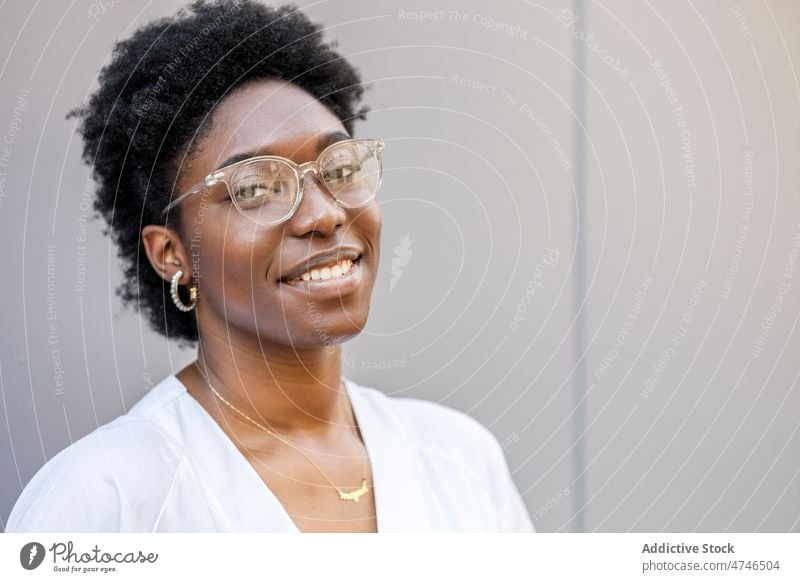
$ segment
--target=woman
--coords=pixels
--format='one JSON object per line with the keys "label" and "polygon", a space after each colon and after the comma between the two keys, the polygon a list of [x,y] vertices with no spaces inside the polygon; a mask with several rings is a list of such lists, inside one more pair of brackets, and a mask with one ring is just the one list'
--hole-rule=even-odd
{"label": "woman", "polygon": [[70,114],[80,118],[85,160],[92,165],[98,189],[95,207],[107,220],[126,269],[121,297],[147,314],[156,331],[197,346],[197,361],[157,383],[131,410],[61,451],[34,476],[13,508],[6,531],[261,531],[268,532],[533,531],[530,518],[511,478],[500,446],[491,432],[466,414],[422,399],[388,397],[375,389],[359,385],[342,375],[340,345],[365,327],[378,266],[381,220],[376,194],[380,185],[382,140],[353,138],[353,122],[366,114],[359,106],[363,91],[358,73],[320,38],[322,31],[293,6],[270,8],[251,1],[194,2],[189,10],[145,26],[117,46],[87,107]]}

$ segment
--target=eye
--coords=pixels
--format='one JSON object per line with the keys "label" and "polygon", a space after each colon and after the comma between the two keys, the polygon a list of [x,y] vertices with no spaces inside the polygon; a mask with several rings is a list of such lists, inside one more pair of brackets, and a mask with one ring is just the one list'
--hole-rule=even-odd
{"label": "eye", "polygon": [[359,168],[353,164],[348,164],[346,163],[325,169],[323,173],[323,179],[332,181],[343,180],[352,177],[357,172]]}
{"label": "eye", "polygon": [[279,180],[271,181],[258,181],[242,183],[237,186],[234,193],[237,200],[242,201],[259,201],[263,202],[269,200],[274,199],[282,195],[287,190],[287,185],[285,181]]}

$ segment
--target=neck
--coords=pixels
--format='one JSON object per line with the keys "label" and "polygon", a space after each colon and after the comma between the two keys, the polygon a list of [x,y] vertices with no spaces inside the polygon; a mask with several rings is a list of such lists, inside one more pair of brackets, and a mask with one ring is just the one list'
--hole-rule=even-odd
{"label": "neck", "polygon": [[[348,399],[341,380],[341,348],[337,345],[334,349],[324,346],[307,349],[268,345],[258,342],[254,345],[226,333],[224,337],[213,334],[205,334],[201,336],[197,365],[202,369],[211,385],[228,402],[260,424],[287,436],[331,433],[352,424]],[[197,374],[202,389],[209,393],[202,397],[207,402],[216,399],[202,375]],[[226,407],[225,403],[219,402],[219,406]]]}

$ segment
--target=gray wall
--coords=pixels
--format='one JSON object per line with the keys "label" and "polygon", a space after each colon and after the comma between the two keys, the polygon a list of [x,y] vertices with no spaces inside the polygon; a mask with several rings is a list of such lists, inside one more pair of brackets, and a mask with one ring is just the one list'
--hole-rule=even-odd
{"label": "gray wall", "polygon": [[[391,394],[432,399],[465,411],[489,426],[503,443],[514,477],[540,531],[800,531],[799,357],[800,271],[799,124],[800,4],[783,1],[647,2],[628,0],[553,2],[364,2],[324,0],[307,8],[370,82],[371,113],[359,134],[387,139],[382,264],[368,329],[345,347],[345,374]],[[180,1],[110,3],[90,18],[91,1],[31,3],[16,0],[0,7],[0,135],[0,214],[3,311],[0,359],[0,527],[24,485],[42,464],[65,446],[128,409],[151,385],[193,358],[150,331],[136,313],[122,309],[114,293],[121,276],[115,250],[88,216],[92,185],[79,159],[80,144],[64,114],[89,94],[114,42],[153,17],[172,13]],[[437,19],[413,20],[409,12],[438,9]],[[402,273],[392,285],[393,261]]]}

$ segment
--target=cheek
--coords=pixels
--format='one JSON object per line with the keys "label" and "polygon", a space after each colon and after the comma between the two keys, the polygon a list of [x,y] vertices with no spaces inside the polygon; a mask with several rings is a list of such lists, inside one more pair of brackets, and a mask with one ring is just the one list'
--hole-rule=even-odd
{"label": "cheek", "polygon": [[376,200],[369,205],[361,210],[353,222],[353,227],[358,229],[362,235],[371,243],[375,244],[376,250],[378,244],[382,226],[382,218],[379,205]]}
{"label": "cheek", "polygon": [[375,203],[374,210],[370,213],[371,223],[371,243],[373,247],[373,251],[377,261],[380,256],[380,243],[382,224],[382,217],[379,206]]}
{"label": "cheek", "polygon": [[205,278],[214,278],[220,287],[224,284],[226,296],[230,298],[252,295],[252,287],[258,286],[265,280],[267,269],[270,262],[269,257],[273,255],[279,244],[272,233],[259,232],[257,227],[251,223],[231,220],[214,231],[214,236],[206,235],[202,243],[202,266]]}

